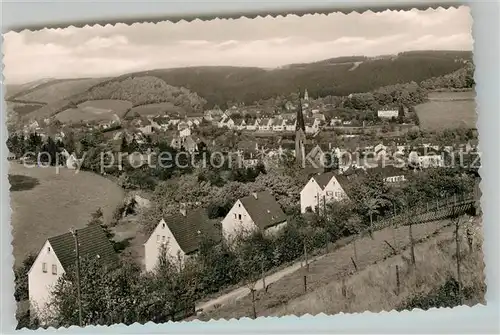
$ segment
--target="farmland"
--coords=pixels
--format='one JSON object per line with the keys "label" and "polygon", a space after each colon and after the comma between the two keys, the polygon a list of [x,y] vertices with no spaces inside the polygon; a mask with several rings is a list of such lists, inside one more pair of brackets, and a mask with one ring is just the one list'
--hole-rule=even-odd
{"label": "farmland", "polygon": [[137,106],[131,109],[128,115],[135,115],[136,113],[141,116],[156,115],[167,115],[173,113],[183,113],[183,108],[176,106],[170,102],[164,102],[162,103],[156,103]]}
{"label": "farmland", "polygon": [[122,189],[111,181],[92,173],[81,171],[75,174],[75,170],[60,168],[57,174],[55,168],[28,168],[16,163],[11,163],[9,171],[11,182],[16,184],[10,192],[12,214],[13,240],[13,254],[18,265],[28,253],[32,252],[36,253],[48,237],[66,232],[72,227],[76,228],[85,226],[90,217],[90,213],[101,207],[106,221],[110,220],[113,212],[117,205],[121,203],[124,196]]}
{"label": "farmland", "polygon": [[425,130],[440,130],[446,128],[456,128],[461,127],[472,128],[476,128],[477,116],[476,112],[475,95],[471,90],[466,92],[433,92],[429,94],[429,101],[416,106],[416,111],[420,121],[421,128]]}
{"label": "farmland", "polygon": [[84,121],[89,121],[112,120],[118,117],[122,117],[132,106],[131,102],[120,100],[90,100],[92,101],[87,101],[78,105],[78,108],[73,108],[67,109],[56,115],[56,118],[63,123],[68,123]]}
{"label": "farmland", "polygon": [[53,80],[36,86],[29,89],[10,96],[9,99],[19,101],[28,101],[45,103],[49,104],[64,99],[66,99],[76,94],[82,93],[98,83],[102,82],[105,78],[85,78],[81,79]]}

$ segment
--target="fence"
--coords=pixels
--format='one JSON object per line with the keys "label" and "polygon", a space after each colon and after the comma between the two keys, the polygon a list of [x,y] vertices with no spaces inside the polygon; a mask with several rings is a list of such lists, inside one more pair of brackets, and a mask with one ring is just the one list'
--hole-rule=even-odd
{"label": "fence", "polygon": [[[303,294],[312,291],[333,281],[342,282],[342,295],[347,297],[346,278],[367,267],[392,256],[397,255],[409,250],[410,255],[409,264],[415,267],[415,244],[438,232],[449,224],[438,227],[433,223],[447,218],[452,218],[455,225],[455,233],[457,237],[456,247],[457,259],[457,280],[461,289],[460,268],[460,245],[458,241],[458,233],[459,217],[467,213],[474,208],[476,199],[473,194],[467,194],[463,196],[453,196],[439,201],[435,201],[433,205],[424,205],[375,222],[372,226],[349,239],[349,241],[336,249],[334,254],[325,255],[325,249],[315,251],[304,249],[302,269],[296,273],[280,279],[280,285],[272,285],[259,293],[253,292],[251,302],[252,313],[255,318],[258,313],[257,300],[259,306],[272,306],[282,304]],[[402,269],[398,266],[395,272],[395,280],[397,284],[396,294],[400,294],[400,287],[402,280]],[[326,253],[331,252],[333,248],[326,248]],[[366,234],[375,234],[370,239]],[[275,302],[277,296],[280,302]],[[363,239],[362,244],[356,245]],[[407,231],[401,227],[408,227]],[[291,286],[297,289],[290,290]]]}

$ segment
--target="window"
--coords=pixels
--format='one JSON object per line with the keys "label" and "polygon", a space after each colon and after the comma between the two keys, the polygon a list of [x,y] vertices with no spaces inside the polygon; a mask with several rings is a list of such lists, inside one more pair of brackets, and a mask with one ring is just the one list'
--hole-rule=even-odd
{"label": "window", "polygon": [[238,214],[238,219],[241,220],[242,218],[241,214]]}
{"label": "window", "polygon": [[235,212],[234,214],[234,218],[236,219],[237,218],[237,214]]}
{"label": "window", "polygon": [[241,207],[241,204],[238,204],[238,207]]}
{"label": "window", "polygon": [[159,242],[160,240],[160,235],[157,235],[156,241]]}
{"label": "window", "polygon": [[45,273],[47,273],[47,263],[42,263],[42,271]]}
{"label": "window", "polygon": [[162,236],[162,243],[165,243],[166,237],[164,236]]}
{"label": "window", "polygon": [[52,267],[52,273],[53,275],[57,275],[57,265],[53,264]]}
{"label": "window", "polygon": [[163,223],[162,226],[162,228],[165,228],[165,223]]}
{"label": "window", "polygon": [[50,247],[47,247],[47,252],[50,253],[51,249]]}

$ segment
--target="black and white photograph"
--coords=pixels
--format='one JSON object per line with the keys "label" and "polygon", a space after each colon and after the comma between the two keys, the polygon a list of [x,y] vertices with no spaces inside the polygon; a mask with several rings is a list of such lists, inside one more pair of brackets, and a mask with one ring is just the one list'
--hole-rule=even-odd
{"label": "black and white photograph", "polygon": [[473,21],[469,6],[459,7],[341,13],[246,17],[227,19],[125,23],[4,32],[3,36],[6,137],[15,283],[14,297],[1,295],[16,302],[17,329],[101,326],[249,318],[413,310],[486,304],[480,180],[481,155],[478,143]]}

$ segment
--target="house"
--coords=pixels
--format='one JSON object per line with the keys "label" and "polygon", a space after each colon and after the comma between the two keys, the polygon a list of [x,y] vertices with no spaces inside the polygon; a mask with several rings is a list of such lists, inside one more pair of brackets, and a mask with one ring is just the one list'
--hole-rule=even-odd
{"label": "house", "polygon": [[64,273],[72,270],[76,263],[75,239],[78,238],[79,253],[80,259],[96,260],[104,266],[113,266],[117,264],[118,258],[114,250],[112,245],[99,225],[92,225],[84,228],[75,230],[76,237],[70,232],[48,238],[39,252],[33,264],[28,273],[28,284],[30,305],[30,309],[33,314],[39,313],[46,308],[46,304],[50,301],[51,295],[51,291],[58,280]]}
{"label": "house", "polygon": [[409,153],[408,160],[409,164],[420,168],[439,167],[444,166],[444,157],[437,152],[427,147],[422,147],[414,150]]}
{"label": "house", "polygon": [[278,203],[269,191],[264,191],[255,193],[237,200],[222,222],[222,231],[223,235],[227,240],[231,240],[234,236],[240,233],[249,233],[256,230],[260,230],[266,234],[274,234],[287,224],[286,216]]}
{"label": "house", "polygon": [[250,119],[247,123],[246,129],[249,130],[253,131],[259,129],[259,121],[261,121],[257,118],[252,121]]}
{"label": "house", "polygon": [[233,121],[230,117],[223,117],[219,122],[218,127],[221,128],[225,127],[229,129],[233,129],[235,125],[234,119]]}
{"label": "house", "polygon": [[330,121],[330,126],[337,126],[342,124],[342,120],[338,118],[334,117],[336,118],[332,118]]}
{"label": "house", "polygon": [[285,122],[285,130],[288,131],[295,131],[296,127],[296,121],[292,119],[287,119]]}
{"label": "house", "polygon": [[345,189],[349,178],[345,175],[340,175],[333,172],[325,172],[327,173],[316,174],[309,180],[300,193],[301,213],[306,213],[309,209],[314,211],[324,207],[328,203],[334,201],[339,201],[348,198]]}
{"label": "house", "polygon": [[164,247],[168,257],[176,264],[181,267],[186,259],[197,252],[201,241],[206,239],[218,244],[221,240],[221,235],[220,224],[209,219],[204,208],[200,208],[188,210],[183,203],[178,213],[166,217],[161,219],[156,227],[144,244],[145,252],[145,257],[144,262],[146,271],[153,271],[157,264],[162,251],[161,247]]}
{"label": "house", "polygon": [[247,127],[246,121],[243,118],[236,126],[237,129],[240,130],[245,130]]}
{"label": "house", "polygon": [[382,143],[380,143],[376,145],[373,150],[375,157],[376,160],[383,160],[387,158],[387,146],[386,146]]}
{"label": "house", "polygon": [[259,130],[263,130],[266,131],[270,130],[272,122],[272,119],[266,118],[264,118],[259,124]]}
{"label": "house", "polygon": [[305,132],[311,134],[315,133],[320,129],[321,121],[322,120],[315,118],[311,118],[313,119],[307,119],[305,123]]}
{"label": "house", "polygon": [[372,173],[381,174],[384,180],[384,182],[391,183],[396,183],[406,181],[405,171],[401,169],[395,167],[391,165],[388,166],[383,167],[379,167],[381,166],[371,169],[370,168],[370,173]]}
{"label": "house", "polygon": [[278,118],[274,118],[272,121],[272,130],[278,132],[284,131],[285,129],[285,120]]}
{"label": "house", "polygon": [[188,126],[187,128],[185,128],[179,131],[179,135],[181,138],[186,137],[191,135],[191,130]]}
{"label": "house", "polygon": [[388,119],[397,118],[399,114],[399,111],[397,110],[378,110],[377,114],[378,118],[384,119]]}

